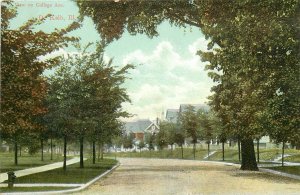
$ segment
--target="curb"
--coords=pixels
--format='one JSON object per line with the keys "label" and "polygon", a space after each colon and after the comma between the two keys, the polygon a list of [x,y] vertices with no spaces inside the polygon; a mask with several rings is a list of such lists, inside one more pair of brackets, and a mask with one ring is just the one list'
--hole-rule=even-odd
{"label": "curb", "polygon": [[62,194],[76,192],[83,190],[89,186],[94,183],[101,178],[105,176],[114,170],[121,165],[120,164],[119,161],[115,166],[105,172],[88,182],[84,184],[78,188],[66,190],[54,191],[49,191],[31,192],[21,192],[1,193],[4,195],[23,195],[40,194],[46,195],[51,194]]}
{"label": "curb", "polygon": [[[35,183],[33,184],[29,183],[25,184],[27,183],[23,183],[21,184],[14,184],[14,187],[80,187],[84,185],[85,184],[79,184],[81,183],[76,184],[62,183]],[[6,187],[9,185],[7,184],[0,184],[0,187]]]}

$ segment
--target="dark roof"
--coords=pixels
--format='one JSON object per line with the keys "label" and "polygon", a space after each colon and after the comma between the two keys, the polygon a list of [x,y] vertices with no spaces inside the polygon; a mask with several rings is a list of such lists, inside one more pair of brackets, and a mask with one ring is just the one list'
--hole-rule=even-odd
{"label": "dark roof", "polygon": [[167,109],[166,114],[166,119],[171,122],[177,122],[178,115],[179,111],[179,109]]}
{"label": "dark roof", "polygon": [[152,123],[149,119],[141,119],[143,120],[139,120],[132,122],[126,122],[125,126],[125,130],[128,132],[138,133],[140,132],[144,132],[145,129],[151,125],[149,124],[153,124]]}
{"label": "dark roof", "polygon": [[179,110],[179,112],[184,112],[187,108],[189,105],[194,107],[195,111],[197,112],[199,110],[209,111],[210,109],[210,107],[208,105],[204,104],[181,104]]}

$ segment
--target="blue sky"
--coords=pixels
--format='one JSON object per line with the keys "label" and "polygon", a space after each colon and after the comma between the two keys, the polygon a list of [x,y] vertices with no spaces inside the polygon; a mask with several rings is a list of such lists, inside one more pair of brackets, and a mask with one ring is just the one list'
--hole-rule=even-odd
{"label": "blue sky", "polygon": [[[118,40],[108,45],[105,51],[105,59],[113,58],[114,65],[118,66],[122,66],[128,63],[136,64],[136,69],[130,71],[130,79],[124,85],[127,89],[132,101],[132,104],[126,103],[124,105],[125,110],[136,115],[131,120],[139,118],[142,119],[146,118],[153,119],[162,115],[169,108],[178,108],[180,104],[192,103],[193,104],[207,102],[207,96],[211,95],[210,90],[213,83],[204,70],[205,63],[201,62],[200,57],[195,55],[196,51],[200,49],[205,50],[207,42],[204,38],[203,34],[196,28],[189,27],[185,29],[172,26],[167,22],[163,22],[158,28],[159,36],[151,39],[144,35],[140,35],[132,36],[126,33]],[[62,1],[18,1],[18,15],[11,24],[11,28],[16,28],[32,17],[38,17],[43,16],[49,13],[53,14],[54,18],[46,20],[39,28],[49,32],[57,28],[63,28],[73,21],[73,15],[75,18],[79,15],[78,8],[74,2],[67,0]],[[95,28],[94,24],[90,18],[85,18],[82,27],[70,35],[79,36],[82,44],[99,41],[100,37]],[[72,48],[63,48],[55,53],[61,53],[72,52]]]}

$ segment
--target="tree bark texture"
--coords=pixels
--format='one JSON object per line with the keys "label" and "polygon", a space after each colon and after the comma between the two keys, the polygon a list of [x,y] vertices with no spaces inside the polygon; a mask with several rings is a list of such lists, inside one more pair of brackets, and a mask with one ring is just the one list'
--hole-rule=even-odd
{"label": "tree bark texture", "polygon": [[14,144],[14,153],[15,151],[14,156],[14,164],[17,165],[18,165],[18,145],[17,140],[15,137]]}
{"label": "tree bark texture", "polygon": [[193,145],[193,157],[195,161],[196,146],[195,142]]}
{"label": "tree bark texture", "polygon": [[284,152],[285,147],[284,149],[285,145],[285,142],[283,142],[282,145],[282,162],[281,163],[283,167],[284,165],[284,154],[285,150]]}
{"label": "tree bark texture", "polygon": [[83,157],[83,143],[84,139],[82,135],[80,138],[80,168],[84,168]]}
{"label": "tree bark texture", "polygon": [[42,138],[41,140],[41,161],[44,161],[44,156],[43,152],[44,148],[44,143]]}
{"label": "tree bark texture", "polygon": [[259,139],[257,139],[257,161],[259,164],[260,157],[259,154],[260,156],[259,147]]}
{"label": "tree bark texture", "polygon": [[103,143],[101,143],[101,160],[103,160]]}
{"label": "tree bark texture", "polygon": [[222,142],[222,159],[224,162],[225,158],[225,153],[224,146],[224,142]]}
{"label": "tree bark texture", "polygon": [[248,138],[249,139],[242,139],[241,142],[241,151],[242,157],[241,170],[246,170],[257,171],[258,169],[256,160],[255,155],[254,145],[253,140]]}
{"label": "tree bark texture", "polygon": [[66,167],[67,153],[67,138],[68,137],[64,136],[64,145],[63,154],[64,158],[63,163],[63,170],[66,171]]}
{"label": "tree bark texture", "polygon": [[50,142],[50,160],[53,160],[53,141],[51,137]]}
{"label": "tree bark texture", "polygon": [[100,161],[100,157],[101,149],[100,143],[98,141],[98,156],[97,154],[98,163]]}
{"label": "tree bark texture", "polygon": [[206,144],[208,145],[208,155],[207,159],[209,159],[210,149],[210,143]]}
{"label": "tree bark texture", "polygon": [[183,160],[183,145],[181,145],[181,156]]}
{"label": "tree bark texture", "polygon": [[241,160],[241,146],[240,139],[238,139],[238,156],[240,162]]}
{"label": "tree bark texture", "polygon": [[95,141],[93,141],[92,144],[93,158],[93,164],[95,164],[96,160],[96,150]]}

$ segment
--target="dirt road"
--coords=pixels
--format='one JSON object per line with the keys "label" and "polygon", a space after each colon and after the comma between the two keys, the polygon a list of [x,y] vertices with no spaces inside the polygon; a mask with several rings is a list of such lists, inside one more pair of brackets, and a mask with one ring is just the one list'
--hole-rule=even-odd
{"label": "dirt road", "polygon": [[116,169],[113,173],[95,183],[85,190],[78,194],[90,194],[113,195],[187,195],[210,194],[276,194],[280,195],[285,194],[300,194],[300,181],[285,178],[266,173],[258,172],[240,171],[238,167],[215,163],[211,163],[188,160],[154,159],[134,159],[136,158],[126,159],[119,159],[121,163],[120,167]]}

